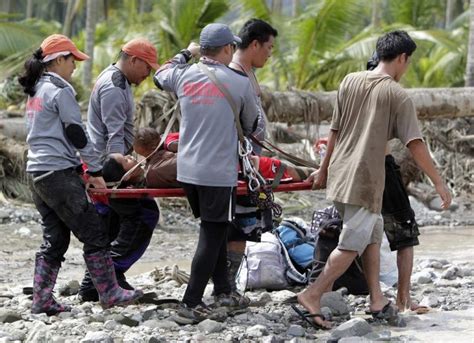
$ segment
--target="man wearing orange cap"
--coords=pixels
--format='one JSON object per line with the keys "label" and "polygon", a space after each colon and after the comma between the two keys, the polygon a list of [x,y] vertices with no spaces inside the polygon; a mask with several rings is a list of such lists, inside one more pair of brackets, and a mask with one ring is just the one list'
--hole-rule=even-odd
{"label": "man wearing orange cap", "polygon": [[[102,158],[102,163],[108,155],[113,154],[125,155],[131,151],[134,137],[133,115],[135,109],[131,85],[138,85],[150,75],[152,69],[158,69],[156,48],[145,38],[136,38],[123,45],[117,62],[109,66],[99,75],[91,95],[88,110],[87,127],[94,149]],[[111,249],[117,278],[122,287],[128,289],[133,289],[125,279],[124,273],[142,256],[148,246],[154,229],[159,219],[159,210],[154,200],[150,198],[141,199],[109,199],[107,204],[96,201],[96,207],[103,216],[109,227],[109,237],[111,241]],[[97,293],[87,273],[81,285],[80,295],[84,301],[93,301],[97,299]]]}

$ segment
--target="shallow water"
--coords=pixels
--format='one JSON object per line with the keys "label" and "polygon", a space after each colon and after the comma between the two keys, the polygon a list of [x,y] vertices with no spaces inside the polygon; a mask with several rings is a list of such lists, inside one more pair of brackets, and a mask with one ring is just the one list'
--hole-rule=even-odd
{"label": "shallow water", "polygon": [[[474,227],[453,228],[447,227],[424,227],[420,229],[421,233],[419,238],[420,242],[419,246],[415,247],[415,259],[422,259],[429,258],[440,259],[442,258],[447,259],[451,262],[464,262],[474,260]],[[130,276],[152,271],[153,269],[176,264],[181,270],[190,271],[191,258],[180,258],[167,260],[155,261],[138,262],[126,273]]]}
{"label": "shallow water", "polygon": [[451,228],[447,227],[425,227],[421,229],[421,235],[419,236],[420,244],[419,246],[415,247],[415,259],[426,258],[433,258],[437,259],[442,258],[447,259],[451,262],[459,262],[474,261],[474,227]]}

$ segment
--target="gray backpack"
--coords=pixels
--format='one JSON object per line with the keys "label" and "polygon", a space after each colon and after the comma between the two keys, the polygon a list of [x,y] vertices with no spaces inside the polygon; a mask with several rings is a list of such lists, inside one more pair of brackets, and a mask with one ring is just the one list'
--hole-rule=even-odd
{"label": "gray backpack", "polygon": [[289,285],[286,275],[287,265],[283,254],[281,245],[277,237],[273,233],[267,232],[261,236],[261,242],[247,242],[247,246],[245,251],[246,257],[242,262],[237,278],[240,289],[252,290],[260,288],[274,290],[286,289]]}

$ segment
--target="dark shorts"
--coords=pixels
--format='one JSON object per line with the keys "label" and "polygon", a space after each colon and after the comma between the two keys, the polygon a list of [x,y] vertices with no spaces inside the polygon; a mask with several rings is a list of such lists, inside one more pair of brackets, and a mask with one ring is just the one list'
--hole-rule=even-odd
{"label": "dark shorts", "polygon": [[181,183],[183,189],[186,195],[194,216],[204,221],[215,222],[231,222],[234,216],[235,211],[236,187],[217,187],[196,185],[185,183]]}
{"label": "dark shorts", "polygon": [[400,168],[396,163],[392,155],[387,155],[385,161],[385,169],[386,173],[385,182],[385,187],[383,196],[382,213],[384,221],[384,229],[392,251],[408,247],[419,245],[418,237],[420,233],[415,219],[415,215],[410,205],[409,199],[400,172]]}

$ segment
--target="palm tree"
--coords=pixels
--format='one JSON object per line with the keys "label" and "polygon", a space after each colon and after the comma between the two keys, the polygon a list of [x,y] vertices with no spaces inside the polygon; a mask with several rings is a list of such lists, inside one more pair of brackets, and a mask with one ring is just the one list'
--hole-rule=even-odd
{"label": "palm tree", "polygon": [[467,59],[466,72],[465,81],[465,85],[470,87],[474,86],[474,0],[470,0],[470,12],[469,35],[468,48]]}
{"label": "palm tree", "polygon": [[86,88],[91,84],[92,80],[92,71],[94,52],[94,45],[96,22],[96,0],[87,0],[86,30],[86,42],[85,51],[90,57],[90,59],[86,60],[84,64],[82,83]]}
{"label": "palm tree", "polygon": [[159,19],[157,32],[160,50],[163,59],[167,59],[172,55],[188,45],[193,40],[197,40],[200,32],[203,27],[209,23],[213,22],[226,13],[228,6],[227,0],[195,0],[191,1],[181,0],[158,0],[154,5],[154,17]]}

